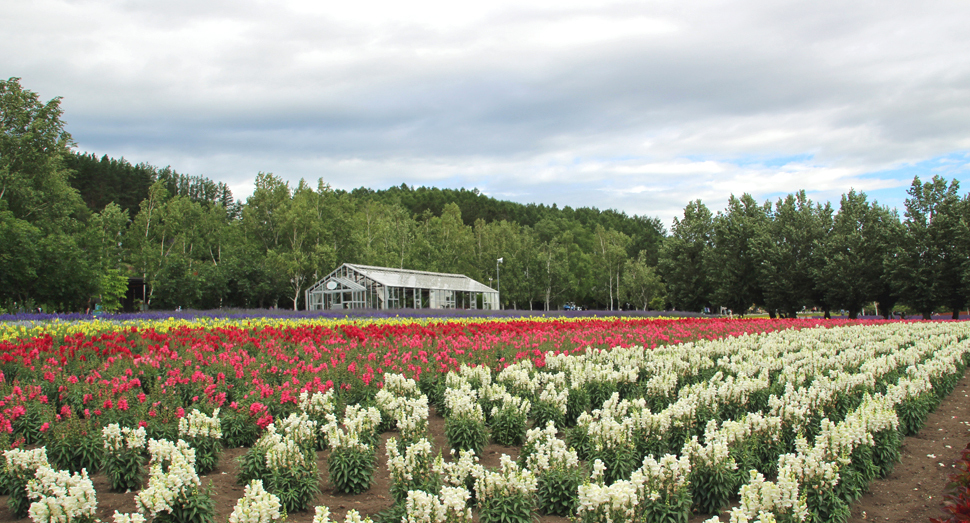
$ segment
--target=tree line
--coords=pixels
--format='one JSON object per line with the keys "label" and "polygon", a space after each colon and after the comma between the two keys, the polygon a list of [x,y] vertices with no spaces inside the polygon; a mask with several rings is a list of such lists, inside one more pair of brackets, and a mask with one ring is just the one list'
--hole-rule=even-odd
{"label": "tree line", "polygon": [[926,183],[914,179],[904,217],[854,191],[843,196],[838,211],[808,199],[804,191],[761,204],[748,195],[730,198],[726,209],[713,214],[700,200],[689,203],[668,234],[660,219],[609,210],[521,204],[493,199],[475,190],[399,186],[383,190],[335,190],[324,181],[289,183],[270,173],[258,173],[252,196],[237,202],[226,184],[149,165],[76,151],[64,124],[58,97],[45,103],[13,78],[0,83],[0,308],[9,311],[43,306],[46,310],[85,310],[97,303],[107,310],[117,309],[132,277],[144,280],[145,305],[154,309],[240,307],[303,307],[303,291],[343,262],[463,274],[500,289],[503,308],[553,309],[574,305],[601,309],[638,308],[718,311],[723,307],[739,315],[756,308],[789,317],[806,307],[857,313],[874,302],[884,314],[901,305],[927,315],[940,307],[956,312],[967,304],[970,203],[956,184],[937,177]]}
{"label": "tree line", "polygon": [[674,220],[671,233],[661,248],[659,267],[667,286],[669,302],[676,307],[693,311],[716,306],[743,313],[757,306],[770,314],[791,317],[808,306],[829,313],[833,310],[845,310],[853,319],[867,305],[889,319],[894,309],[903,308],[929,318],[935,310],[951,311],[954,320],[967,305],[970,286],[970,196],[959,194],[959,183],[936,176],[924,183],[917,176],[908,190],[903,220],[896,211],[868,200],[866,194],[853,191],[842,195],[837,212],[828,204],[814,203],[802,191],[760,205],[749,195],[731,196],[726,209],[714,215],[699,199],[685,206],[683,218]]}
{"label": "tree line", "polygon": [[44,102],[13,78],[0,83],[0,118],[4,130],[0,142],[0,306],[9,311],[42,307],[47,310],[85,310],[97,303],[110,311],[119,307],[130,277],[144,279],[146,305],[152,308],[302,307],[303,290],[343,262],[463,274],[501,288],[503,307],[552,309],[568,302],[612,310],[627,302],[636,307],[663,307],[662,283],[655,271],[658,250],[667,232],[659,220],[610,210],[519,204],[495,200],[476,191],[402,186],[379,191],[361,188],[350,192],[333,189],[321,179],[315,185],[303,180],[293,185],[268,172],[257,175],[253,194],[243,202],[235,201],[226,184],[157,167],[71,150],[74,145],[63,123],[59,98]]}

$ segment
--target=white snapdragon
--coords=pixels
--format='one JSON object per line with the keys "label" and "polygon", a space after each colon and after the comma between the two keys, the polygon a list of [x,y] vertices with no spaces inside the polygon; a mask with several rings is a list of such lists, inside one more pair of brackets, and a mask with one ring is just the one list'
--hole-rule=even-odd
{"label": "white snapdragon", "polygon": [[743,521],[760,521],[764,522],[773,521],[781,516],[786,516],[788,520],[803,521],[809,516],[804,498],[799,496],[799,488],[797,480],[792,472],[784,468],[779,470],[777,482],[766,481],[763,475],[754,470],[750,471],[750,482],[741,487],[740,494],[741,499],[740,506],[732,509],[731,518],[731,523],[739,523]]}
{"label": "white snapdragon", "polygon": [[148,444],[151,456],[148,487],[141,490],[134,498],[140,512],[152,518],[159,513],[172,511],[174,503],[188,498],[190,492],[196,490],[202,485],[195,468],[195,451],[183,440],[173,443],[167,440],[157,440],[151,439]]}
{"label": "white snapdragon", "polygon": [[306,412],[291,413],[286,419],[278,420],[272,425],[277,425],[276,430],[280,431],[284,437],[292,440],[298,445],[304,448],[313,448],[316,442],[317,422],[311,419]]}
{"label": "white snapdragon", "polygon": [[478,499],[483,500],[504,496],[524,495],[529,496],[535,493],[537,486],[537,477],[527,469],[520,469],[516,463],[508,456],[503,454],[500,459],[500,471],[483,470],[480,476],[476,478],[475,491]]}
{"label": "white snapdragon", "polygon": [[308,458],[305,454],[300,444],[295,440],[289,437],[278,437],[268,442],[265,457],[267,468],[273,471],[284,472],[296,470],[306,465]]}
{"label": "white snapdragon", "polygon": [[640,499],[655,501],[659,499],[667,500],[672,499],[689,489],[690,481],[691,463],[687,455],[679,457],[666,453],[659,461],[648,455],[644,458],[641,468],[633,472],[630,481],[636,486]]}
{"label": "white snapdragon", "polygon": [[221,422],[219,416],[220,409],[216,407],[212,416],[208,416],[195,408],[185,416],[179,420],[178,428],[180,437],[203,438],[222,439]]}
{"label": "white snapdragon", "polygon": [[465,507],[470,496],[468,491],[461,487],[444,487],[438,496],[419,490],[409,491],[405,505],[405,514],[402,523],[471,523],[472,519],[471,509]]}
{"label": "white snapdragon", "polygon": [[531,408],[531,403],[529,400],[506,393],[500,398],[501,404],[492,408],[491,415],[494,418],[501,410],[512,414],[517,415],[523,418],[527,418]]}
{"label": "white snapdragon", "polygon": [[344,521],[346,523],[372,523],[371,518],[367,517],[362,517],[358,511],[351,509],[346,513]]}
{"label": "white snapdragon", "polygon": [[112,516],[113,523],[145,523],[146,521],[145,517],[141,514],[136,512],[134,513],[121,513],[116,510]]}
{"label": "white snapdragon", "polygon": [[[479,459],[472,449],[458,451],[458,460],[450,462],[446,462],[439,458],[434,463],[434,469],[436,473],[441,474],[444,485],[455,487],[464,487],[471,478],[479,478],[485,469],[479,464]],[[457,452],[453,448],[450,453],[454,456]]]}
{"label": "white snapdragon", "polygon": [[577,516],[580,521],[594,523],[622,523],[635,521],[638,504],[637,487],[632,482],[625,480],[620,480],[607,487],[596,483],[580,485],[578,489],[578,499]]}
{"label": "white snapdragon", "polygon": [[457,487],[445,486],[441,488],[439,496],[445,512],[446,523],[471,523],[472,519],[472,510],[466,506],[471,496],[468,490],[461,486]]}
{"label": "white snapdragon", "polygon": [[181,439],[174,443],[165,439],[158,440],[150,439],[148,443],[149,452],[151,456],[150,464],[159,464],[163,465],[179,460],[183,461],[194,469],[195,465],[196,451],[185,441]]}
{"label": "white snapdragon", "polygon": [[421,395],[417,398],[407,398],[402,401],[396,411],[397,428],[401,436],[402,440],[411,441],[415,440],[427,434],[428,430],[429,406],[428,399],[425,395]]}
{"label": "white snapdragon", "polygon": [[229,517],[229,523],[269,523],[280,520],[282,516],[280,498],[266,491],[261,480],[253,480],[245,488],[244,495],[237,503]]}
{"label": "white snapdragon", "polygon": [[333,414],[336,409],[336,401],[333,389],[323,392],[316,392],[311,395],[306,391],[300,392],[298,403],[298,408],[310,416],[316,418],[322,418],[327,414]]}
{"label": "white snapdragon", "polygon": [[147,443],[147,434],[144,427],[132,428],[126,427],[122,427],[118,424],[110,424],[102,428],[102,433],[105,450],[110,453],[117,453],[127,448],[129,450],[137,450],[144,449]]}
{"label": "white snapdragon", "polygon": [[492,383],[492,378],[490,369],[484,365],[472,366],[461,364],[458,370],[457,374],[475,388],[479,388],[484,387]]}
{"label": "white snapdragon", "polygon": [[49,465],[45,447],[41,447],[34,449],[22,449],[18,448],[4,451],[5,463],[7,474],[20,475],[29,472],[32,476],[34,471]]}
{"label": "white snapdragon", "polygon": [[440,500],[437,496],[420,490],[412,490],[408,492],[405,507],[405,516],[401,523],[444,523],[445,519],[445,512]]}
{"label": "white snapdragon", "polygon": [[339,424],[335,416],[330,414],[326,416],[327,422],[321,429],[326,436],[328,445],[332,448],[354,448],[365,451],[369,451],[373,448],[368,443],[369,439],[381,421],[380,411],[374,407],[363,408],[356,405],[347,407],[342,428]]}
{"label": "white snapdragon", "polygon": [[330,523],[330,512],[328,507],[324,505],[315,507],[314,516],[311,523]]}
{"label": "white snapdragon", "polygon": [[26,487],[28,499],[34,500],[29,507],[29,515],[34,523],[69,523],[76,520],[89,518],[93,519],[96,515],[97,505],[96,492],[85,470],[72,474],[68,471],[60,470],[56,471],[47,466],[42,466],[36,471],[35,479],[29,480]]}
{"label": "white snapdragon", "polygon": [[434,461],[432,445],[429,440],[423,438],[407,447],[403,455],[397,450],[397,442],[395,438],[390,438],[386,443],[387,465],[390,476],[392,482],[408,485],[415,481],[416,474],[421,479],[428,477],[431,473]]}
{"label": "white snapdragon", "polygon": [[531,359],[525,359],[503,369],[496,377],[496,382],[500,383],[505,386],[510,393],[526,397],[533,397],[537,387],[537,382],[532,376],[534,369]]}
{"label": "white snapdragon", "polygon": [[410,398],[416,398],[421,395],[419,388],[415,380],[406,377],[402,374],[392,373],[384,373],[384,384],[382,390],[386,391],[395,396]]}
{"label": "white snapdragon", "polygon": [[568,448],[565,442],[556,437],[557,431],[554,423],[549,421],[545,429],[532,429],[527,431],[525,447],[533,449],[526,459],[526,467],[537,475],[554,468],[577,468],[579,464],[578,456],[575,450]]}
{"label": "white snapdragon", "polygon": [[363,407],[356,405],[351,405],[345,410],[344,421],[344,425],[347,431],[362,435],[367,433],[371,433],[377,428],[381,421],[380,411],[374,407]]}
{"label": "white snapdragon", "polygon": [[480,405],[477,401],[477,393],[465,382],[461,389],[446,388],[445,393],[445,404],[450,416],[461,418],[466,418],[478,421],[484,421],[484,414]]}

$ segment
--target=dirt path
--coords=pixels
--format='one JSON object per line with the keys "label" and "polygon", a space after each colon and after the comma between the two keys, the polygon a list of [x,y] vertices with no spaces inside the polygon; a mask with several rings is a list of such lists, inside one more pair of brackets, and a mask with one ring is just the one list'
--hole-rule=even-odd
{"label": "dirt path", "polygon": [[888,478],[874,481],[870,487],[870,492],[853,505],[851,523],[872,522],[908,523],[915,522],[927,523],[929,517],[941,517],[942,496],[949,477],[961,456],[961,451],[970,441],[970,375],[965,374],[954,390],[928,418],[925,426],[919,434],[905,439],[902,449],[902,459]]}
{"label": "dirt path", "polygon": [[[869,492],[853,505],[850,522],[927,523],[929,517],[941,516],[942,496],[949,475],[960,456],[960,452],[970,441],[970,376],[965,375],[952,393],[928,419],[925,427],[918,435],[904,439],[902,459],[888,478],[874,481]],[[341,521],[348,510],[355,509],[365,515],[372,515],[391,506],[386,458],[383,443],[378,452],[378,463],[374,484],[368,492],[355,496],[334,494],[332,487],[323,479],[321,493],[314,499],[313,506],[324,504],[330,507],[333,520]],[[218,467],[203,478],[203,483],[211,486],[217,509],[216,523],[224,523],[243,492],[243,487],[235,483],[238,467],[235,460],[247,449],[230,449],[223,452]],[[109,523],[114,511],[135,512],[134,493],[110,493],[104,473],[93,477],[98,496],[100,518]],[[482,463],[491,467],[497,466],[502,452],[517,458],[518,449],[491,444],[483,452]],[[444,419],[433,414],[430,425],[437,447],[447,450],[447,443],[444,437]],[[287,521],[293,523],[311,523],[314,514],[311,510],[289,515]],[[13,515],[7,507],[7,496],[0,496],[0,523],[14,521]],[[318,467],[322,477],[326,478],[327,451],[318,452]],[[538,519],[540,523],[569,523],[567,518],[544,516]],[[690,519],[693,523],[708,519],[708,515],[697,515]],[[393,434],[384,434],[384,441]]]}

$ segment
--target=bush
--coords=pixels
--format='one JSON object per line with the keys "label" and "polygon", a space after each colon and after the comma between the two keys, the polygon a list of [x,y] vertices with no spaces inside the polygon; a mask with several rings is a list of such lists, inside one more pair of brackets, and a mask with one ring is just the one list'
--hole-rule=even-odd
{"label": "bush", "polygon": [[123,428],[116,424],[110,424],[101,431],[104,441],[104,469],[109,481],[110,488],[115,491],[121,491],[136,490],[140,488],[144,479],[143,470],[145,459],[146,432],[144,428],[131,429],[127,427]]}
{"label": "bush", "polygon": [[499,444],[507,446],[514,446],[521,445],[524,440],[530,407],[530,402],[519,397],[506,394],[503,398],[502,406],[492,408],[491,431],[492,439]]}
{"label": "bush", "polygon": [[328,461],[328,468],[329,478],[337,493],[359,494],[369,489],[371,485],[376,464],[376,457],[372,448],[364,445],[358,446],[342,446],[334,447],[330,454]]}
{"label": "bush", "polygon": [[49,460],[54,468],[75,472],[79,472],[83,469],[87,470],[89,474],[95,474],[101,469],[104,452],[103,444],[99,432],[91,427],[87,420],[72,418],[55,426],[51,432],[47,446]]}

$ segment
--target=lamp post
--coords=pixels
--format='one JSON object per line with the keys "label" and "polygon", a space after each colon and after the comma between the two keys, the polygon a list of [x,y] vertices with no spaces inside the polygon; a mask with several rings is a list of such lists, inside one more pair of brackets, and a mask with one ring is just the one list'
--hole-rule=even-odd
{"label": "lamp post", "polygon": [[500,277],[499,264],[503,263],[503,258],[499,258],[497,259],[496,268],[496,274],[497,286],[499,302],[499,308],[500,306],[500,295],[501,291],[500,282]]}

